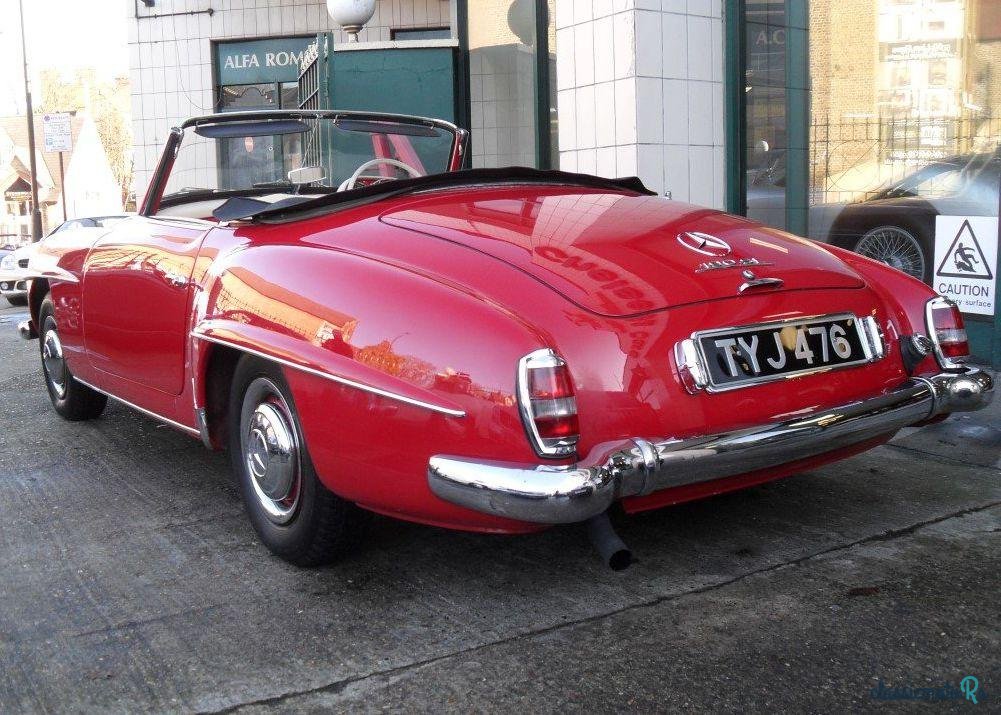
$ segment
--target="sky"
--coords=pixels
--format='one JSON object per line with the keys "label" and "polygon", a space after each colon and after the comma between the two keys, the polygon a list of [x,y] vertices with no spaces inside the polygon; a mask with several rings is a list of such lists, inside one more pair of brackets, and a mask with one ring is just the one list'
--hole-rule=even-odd
{"label": "sky", "polygon": [[[132,5],[124,0],[24,0],[25,26],[28,48],[29,67],[34,72],[50,67],[58,67],[69,71],[81,67],[94,67],[105,77],[128,74],[127,15]],[[18,0],[0,0],[0,114],[7,115],[23,108],[23,82]],[[36,85],[32,87],[33,94],[40,94]]]}

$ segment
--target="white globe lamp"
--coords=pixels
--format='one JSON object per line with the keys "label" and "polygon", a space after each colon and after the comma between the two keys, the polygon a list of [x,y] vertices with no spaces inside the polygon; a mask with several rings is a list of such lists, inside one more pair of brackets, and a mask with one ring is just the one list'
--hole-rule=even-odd
{"label": "white globe lamp", "polygon": [[370,21],[375,12],[376,0],[326,0],[328,12],[332,19],[341,26],[344,31],[348,33],[350,42],[358,42],[358,33],[366,23]]}

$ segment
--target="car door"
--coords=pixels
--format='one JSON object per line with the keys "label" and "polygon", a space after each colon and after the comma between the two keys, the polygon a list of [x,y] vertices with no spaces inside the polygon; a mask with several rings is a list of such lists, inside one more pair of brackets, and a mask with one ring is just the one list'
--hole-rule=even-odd
{"label": "car door", "polygon": [[184,382],[184,356],[191,292],[190,279],[201,240],[211,224],[203,221],[173,218],[153,218],[139,216],[121,223],[97,241],[87,258],[84,270],[82,311],[84,339],[87,353],[94,368],[170,395],[180,395]]}

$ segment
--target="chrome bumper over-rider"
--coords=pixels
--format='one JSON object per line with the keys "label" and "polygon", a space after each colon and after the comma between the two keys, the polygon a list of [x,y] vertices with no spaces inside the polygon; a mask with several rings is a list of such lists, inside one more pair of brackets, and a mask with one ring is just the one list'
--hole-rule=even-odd
{"label": "chrome bumper over-rider", "polygon": [[595,448],[587,459],[573,466],[527,465],[481,461],[442,455],[431,457],[427,476],[431,490],[444,500],[482,512],[529,522],[553,524],[583,521],[608,509],[618,499],[770,468],[830,452],[894,433],[902,428],[942,414],[981,409],[989,404],[993,396],[993,377],[975,367],[929,377],[913,378],[885,395],[847,404],[802,418],[700,437],[653,442],[640,438]]}

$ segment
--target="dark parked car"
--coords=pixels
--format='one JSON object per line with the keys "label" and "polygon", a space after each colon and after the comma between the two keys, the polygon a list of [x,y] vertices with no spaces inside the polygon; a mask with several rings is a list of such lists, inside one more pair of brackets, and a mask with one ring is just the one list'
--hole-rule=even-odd
{"label": "dark parked car", "polygon": [[956,156],[931,163],[905,177],[844,206],[832,223],[827,241],[833,245],[849,249],[892,266],[929,283],[933,270],[936,217],[940,215],[975,216],[997,216],[999,204],[999,179],[1001,175],[1001,157],[997,153]]}

